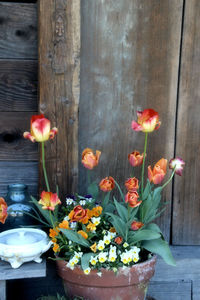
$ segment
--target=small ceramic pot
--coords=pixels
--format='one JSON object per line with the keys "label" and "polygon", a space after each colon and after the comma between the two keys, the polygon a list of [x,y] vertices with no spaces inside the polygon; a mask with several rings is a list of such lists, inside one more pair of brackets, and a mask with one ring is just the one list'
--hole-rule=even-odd
{"label": "small ceramic pot", "polygon": [[0,258],[5,261],[7,261],[11,264],[12,268],[17,268],[21,266],[24,262],[33,261],[40,263],[42,260],[40,256],[49,249],[52,243],[45,232],[39,229],[27,228],[19,228],[17,229],[13,229],[5,231],[0,234]]}
{"label": "small ceramic pot", "polygon": [[99,276],[97,271],[92,270],[89,275],[85,275],[78,265],[72,270],[66,267],[66,261],[61,260],[57,260],[58,273],[63,280],[65,292],[69,299],[73,299],[73,297],[78,296],[82,297],[88,300],[137,300],[144,300],[146,295],[148,285],[151,278],[154,274],[156,260],[156,256],[153,256],[152,258],[144,262],[136,264],[131,267],[119,268],[119,269],[116,275],[112,270],[101,269],[102,276]]}

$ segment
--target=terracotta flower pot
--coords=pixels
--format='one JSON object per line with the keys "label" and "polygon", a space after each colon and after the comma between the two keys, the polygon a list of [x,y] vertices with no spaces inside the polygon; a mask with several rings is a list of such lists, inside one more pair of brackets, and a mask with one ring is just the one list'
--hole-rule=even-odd
{"label": "terracotta flower pot", "polygon": [[146,294],[149,281],[154,274],[156,260],[156,256],[153,256],[152,258],[142,263],[136,264],[129,268],[119,268],[117,275],[112,271],[104,269],[101,270],[102,274],[101,277],[96,273],[98,271],[92,270],[89,275],[85,275],[81,269],[77,267],[72,270],[66,267],[66,262],[59,260],[57,262],[58,272],[59,276],[63,279],[64,287],[66,295],[71,299],[76,296],[80,296],[87,300],[144,300]]}

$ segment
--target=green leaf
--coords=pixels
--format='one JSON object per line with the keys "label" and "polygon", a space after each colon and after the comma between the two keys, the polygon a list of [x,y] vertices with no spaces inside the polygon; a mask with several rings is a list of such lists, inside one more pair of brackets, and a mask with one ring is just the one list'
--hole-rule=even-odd
{"label": "green leaf", "polygon": [[[33,197],[31,195],[31,199],[34,204],[37,208],[41,214],[49,224],[52,227],[54,227],[55,223],[56,223],[56,220],[54,216],[52,214],[52,219],[51,219],[49,210],[45,210],[43,209],[41,204],[39,204],[37,200]],[[52,224],[52,220],[53,222],[54,224]]]}
{"label": "green leaf", "polygon": [[92,195],[92,196],[95,200],[98,196],[99,190],[98,186],[96,182],[92,182],[88,187],[88,194]]}
{"label": "green leaf", "polygon": [[89,266],[89,262],[92,256],[95,256],[93,252],[89,253],[86,253],[82,255],[81,260],[81,266],[83,270],[87,269]]}
{"label": "green leaf", "polygon": [[111,220],[110,220],[113,226],[116,230],[118,234],[119,234],[125,239],[126,226],[127,226],[125,222],[117,216],[111,213],[105,213],[111,217]]}
{"label": "green leaf", "polygon": [[68,239],[72,241],[85,247],[88,247],[89,249],[90,245],[89,242],[79,234],[76,232],[72,230],[64,229],[60,229],[67,238]]}
{"label": "green leaf", "polygon": [[114,197],[114,203],[117,211],[121,219],[126,222],[128,219],[128,212],[126,208],[125,208],[123,204],[120,204]]}
{"label": "green leaf", "polygon": [[174,266],[176,265],[175,261],[171,253],[168,243],[164,240],[160,238],[158,239],[146,241],[143,241],[142,246],[142,247],[151,252],[157,254],[161,256],[167,264]]}
{"label": "green leaf", "polygon": [[102,202],[102,206],[105,211],[106,209],[106,208],[108,205],[110,196],[110,192],[107,192],[107,193],[104,198]]}
{"label": "green leaf", "polygon": [[147,229],[145,229],[137,231],[134,235],[130,240],[131,243],[136,243],[140,241],[147,240],[151,240],[160,238],[160,233]]}
{"label": "green leaf", "polygon": [[146,224],[145,229],[146,229],[154,231],[160,233],[162,233],[158,225],[154,223],[151,223],[147,225]]}
{"label": "green leaf", "polygon": [[143,193],[143,200],[147,199],[149,194],[151,193],[151,185],[148,179],[147,178],[147,183]]}

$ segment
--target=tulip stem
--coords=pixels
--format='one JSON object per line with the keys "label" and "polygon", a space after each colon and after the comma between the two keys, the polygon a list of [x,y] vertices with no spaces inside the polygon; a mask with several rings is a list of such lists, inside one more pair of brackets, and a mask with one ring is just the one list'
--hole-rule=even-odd
{"label": "tulip stem", "polygon": [[144,182],[144,174],[145,160],[146,156],[147,144],[148,132],[146,132],[145,135],[145,142],[144,146],[143,161],[142,168],[141,183],[141,197],[143,198]]}
{"label": "tulip stem", "polygon": [[45,162],[45,155],[44,142],[40,143],[42,144],[42,163],[44,176],[47,189],[48,192],[50,192],[50,190],[48,180],[46,169]]}
{"label": "tulip stem", "polygon": [[175,173],[176,167],[174,167],[173,171],[170,177],[167,182],[166,182],[163,184],[162,189],[164,189],[169,183],[172,179]]}

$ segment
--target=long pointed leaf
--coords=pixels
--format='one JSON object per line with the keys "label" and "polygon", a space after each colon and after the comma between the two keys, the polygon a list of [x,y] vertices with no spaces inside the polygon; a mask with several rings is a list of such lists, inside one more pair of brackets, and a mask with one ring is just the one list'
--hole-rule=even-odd
{"label": "long pointed leaf", "polygon": [[121,218],[122,219],[126,222],[128,219],[128,213],[127,209],[114,198],[114,202],[116,209],[118,213]]}
{"label": "long pointed leaf", "polygon": [[60,229],[61,233],[62,231],[63,233],[67,238],[68,239],[76,243],[86,247],[90,247],[90,246],[89,242],[85,239],[79,234],[76,232],[72,230],[64,229]]}

